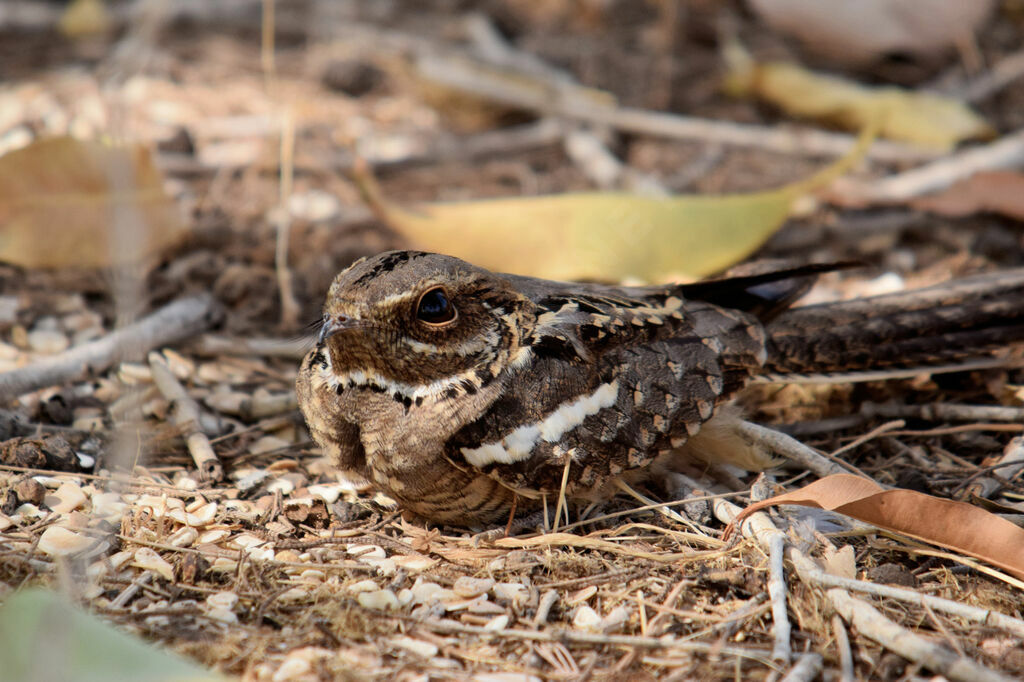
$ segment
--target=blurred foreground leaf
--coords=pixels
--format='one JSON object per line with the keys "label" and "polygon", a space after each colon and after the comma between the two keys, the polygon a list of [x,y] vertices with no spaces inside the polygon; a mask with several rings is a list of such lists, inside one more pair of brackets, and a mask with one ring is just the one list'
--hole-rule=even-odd
{"label": "blurred foreground leaf", "polygon": [[39,141],[0,157],[0,260],[26,267],[43,268],[80,267],[105,267],[130,263],[154,256],[177,243],[184,235],[186,228],[177,205],[164,191],[162,178],[146,149],[140,146],[112,147],[95,142],[59,137]]}
{"label": "blurred foreground leaf", "polygon": [[98,619],[71,606],[56,594],[42,589],[27,589],[13,595],[0,609],[0,681],[39,682],[60,680],[66,682],[205,682],[224,681],[222,677],[117,630]]}
{"label": "blurred foreground leaf", "polygon": [[726,91],[736,96],[752,96],[769,102],[790,115],[824,121],[852,130],[859,130],[878,121],[880,136],[912,143],[941,151],[949,151],[962,140],[993,137],[994,131],[984,119],[961,101],[931,93],[915,92],[895,87],[870,88],[839,78],[814,73],[796,64],[780,62],[756,63],[740,46],[727,48],[726,59],[729,69],[725,84]]}
{"label": "blurred foreground leaf", "polygon": [[647,197],[624,193],[583,193],[431,204],[409,209],[390,203],[381,196],[368,173],[357,178],[369,202],[383,219],[420,248],[454,255],[488,269],[560,280],[582,279],[617,280],[633,277],[653,282],[671,277],[695,279],[726,268],[751,254],[786,221],[795,200],[831,182],[859,160],[875,135],[868,129],[848,155],[809,179],[771,191],[712,196]]}

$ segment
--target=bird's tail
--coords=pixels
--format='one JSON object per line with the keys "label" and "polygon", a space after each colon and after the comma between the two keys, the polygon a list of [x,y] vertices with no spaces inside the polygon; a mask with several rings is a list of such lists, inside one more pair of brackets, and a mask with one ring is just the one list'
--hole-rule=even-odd
{"label": "bird's tail", "polygon": [[769,337],[765,379],[793,380],[808,377],[817,380],[828,377],[859,378],[886,378],[929,370],[956,369],[1007,364],[1007,360],[997,354],[1009,347],[1024,346],[1024,268],[970,277],[922,289],[849,301],[792,308],[775,317],[767,326]]}

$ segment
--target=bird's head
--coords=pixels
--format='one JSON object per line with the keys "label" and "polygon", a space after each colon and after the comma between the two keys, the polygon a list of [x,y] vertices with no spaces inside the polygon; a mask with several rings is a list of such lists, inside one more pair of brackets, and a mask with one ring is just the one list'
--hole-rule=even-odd
{"label": "bird's head", "polygon": [[468,379],[487,383],[518,357],[523,333],[530,325],[531,304],[505,278],[452,257],[414,251],[391,251],[357,262],[339,274],[331,285],[325,305],[317,344],[329,357],[330,370],[339,381],[367,381],[368,377],[407,387],[439,386]]}

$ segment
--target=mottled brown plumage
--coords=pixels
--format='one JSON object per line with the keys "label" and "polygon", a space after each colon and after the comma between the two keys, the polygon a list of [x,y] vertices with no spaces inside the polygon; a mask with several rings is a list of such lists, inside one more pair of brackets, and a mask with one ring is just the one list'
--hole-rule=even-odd
{"label": "mottled brown plumage", "polygon": [[[516,496],[519,510],[538,505],[543,496],[555,497],[568,465],[568,495],[587,498],[604,496],[615,476],[652,469],[653,463],[683,454],[727,459],[750,468],[759,463],[756,453],[731,449],[719,408],[755,375],[771,372],[823,372],[870,367],[875,356],[883,366],[950,359],[975,354],[981,348],[1024,338],[1024,321],[1018,306],[1006,303],[1024,292],[1022,273],[939,293],[918,304],[898,298],[780,311],[799,287],[792,278],[822,269],[815,266],[685,286],[623,287],[562,283],[488,272],[452,257],[399,250],[358,262],[337,276],[328,294],[320,339],[302,363],[297,385],[299,401],[313,437],[348,478],[366,480],[397,500],[403,508],[434,521],[473,525],[504,521]],[[971,339],[972,349],[944,347],[950,339]],[[926,326],[926,335],[904,329],[910,322]],[[983,310],[979,324],[972,323],[970,309]]]}

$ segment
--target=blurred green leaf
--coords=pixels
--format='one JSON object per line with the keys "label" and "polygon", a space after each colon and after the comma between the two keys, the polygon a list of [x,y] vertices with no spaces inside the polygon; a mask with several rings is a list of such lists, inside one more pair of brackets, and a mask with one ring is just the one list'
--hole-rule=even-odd
{"label": "blurred green leaf", "polygon": [[15,594],[0,607],[0,682],[223,682],[225,678],[117,630],[97,618],[71,606],[55,593],[40,589],[26,589]]}

